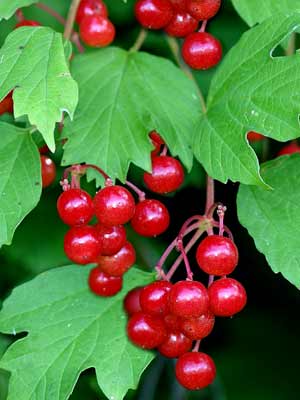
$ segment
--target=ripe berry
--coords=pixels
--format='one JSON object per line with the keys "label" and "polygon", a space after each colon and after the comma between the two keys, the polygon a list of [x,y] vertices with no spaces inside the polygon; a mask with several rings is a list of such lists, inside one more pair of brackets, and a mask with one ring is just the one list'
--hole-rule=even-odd
{"label": "ripe berry", "polygon": [[88,279],[89,286],[92,292],[100,296],[108,297],[114,295],[119,292],[122,288],[122,284],[123,282],[122,277],[116,277],[110,276],[102,271],[97,267],[91,270],[89,276],[89,281]]}
{"label": "ripe berry", "polygon": [[134,215],[131,221],[131,224],[133,228],[139,235],[149,237],[156,236],[164,232],[168,227],[170,222],[170,218],[169,213],[167,209],[160,201],[156,200],[143,200],[137,204]]}
{"label": "ripe berry", "polygon": [[200,352],[190,352],[181,356],[177,361],[175,371],[177,380],[181,385],[187,389],[192,390],[198,390],[206,387],[212,383],[215,378],[216,374],[216,368],[214,362],[211,357],[204,353]]}
{"label": "ripe berry", "polygon": [[166,328],[168,332],[174,332],[181,331],[181,318],[173,314],[168,314],[164,316],[164,321]]}
{"label": "ripe berry", "polygon": [[13,92],[11,91],[0,103],[0,115],[4,114],[5,113],[13,113],[13,103],[12,94]]}
{"label": "ripe berry", "polygon": [[222,278],[212,283],[208,290],[210,301],[210,309],[214,315],[219,316],[232,316],[237,313],[241,311],[245,307],[247,300],[247,296],[246,292],[244,288],[239,282],[234,279],[230,278]]}
{"label": "ripe berry", "polygon": [[143,348],[148,349],[153,349],[159,346],[165,339],[167,334],[166,329],[163,322],[161,318],[141,312],[139,312],[130,317],[127,326],[127,333],[130,340],[136,345]]}
{"label": "ripe berry", "polygon": [[100,255],[101,249],[96,228],[92,226],[81,226],[77,227],[72,227],[66,234],[64,240],[64,250],[68,258],[75,263],[84,265],[95,261],[95,259]]}
{"label": "ripe berry", "polygon": [[196,32],[187,36],[183,43],[182,50],[182,56],[186,64],[195,69],[202,70],[208,69],[214,66],[219,63],[222,57],[222,50],[221,43],[213,36],[208,33],[204,32]]}
{"label": "ripe berry", "polygon": [[56,177],[56,166],[52,159],[44,155],[40,155],[41,165],[42,185],[43,189],[51,185],[54,181]]}
{"label": "ripe berry", "polygon": [[96,195],[94,199],[95,213],[100,223],[108,226],[117,225],[121,225],[126,223],[133,217],[135,209],[135,202],[133,197],[130,192],[126,189],[117,185],[112,186],[108,186],[99,191]]}
{"label": "ripe berry", "polygon": [[79,189],[69,189],[69,190],[62,192],[57,201],[57,207],[58,213],[62,221],[66,224],[71,226],[87,224],[93,216],[94,212],[93,202],[91,197],[88,193],[83,190]]}
{"label": "ripe berry", "polygon": [[300,153],[300,147],[297,142],[292,142],[286,145],[279,151],[278,156],[286,155],[290,155],[296,153]]}
{"label": "ripe berry", "polygon": [[249,131],[251,132],[248,132],[247,137],[248,141],[251,142],[255,142],[262,141],[265,137],[265,136],[259,133],[253,131]]}
{"label": "ripe berry", "polygon": [[119,252],[124,245],[126,241],[126,231],[123,225],[110,226],[106,226],[101,224],[97,224],[96,226],[99,236],[99,240],[101,244],[101,255],[106,256],[110,256],[114,255]]}
{"label": "ripe berry", "polygon": [[134,248],[130,242],[125,242],[124,246],[120,249],[118,253],[117,253],[112,256],[101,256],[97,258],[98,265],[101,269],[103,271],[110,275],[115,276],[120,276],[124,274],[130,267],[132,267],[135,262],[136,258],[136,254]]}
{"label": "ripe berry", "polygon": [[185,12],[177,12],[173,17],[168,25],[166,26],[165,31],[168,35],[176,37],[185,37],[193,32],[197,30],[198,25],[198,21],[195,19],[189,14]]}
{"label": "ripe berry", "polygon": [[169,0],[138,0],[135,5],[135,15],[139,23],[143,26],[150,29],[160,29],[166,26],[170,21],[173,15],[173,9],[171,4]]}
{"label": "ripe berry", "polygon": [[15,25],[15,29],[26,26],[41,26],[41,24],[36,21],[32,20],[24,20],[22,21],[21,21]]}
{"label": "ripe berry", "polygon": [[149,314],[158,315],[163,315],[167,314],[168,310],[168,296],[170,291],[172,287],[172,283],[165,281],[156,281],[144,287],[140,294],[140,304],[143,311]]}
{"label": "ripe berry", "polygon": [[178,316],[183,317],[187,317],[200,316],[208,311],[209,303],[209,299],[207,290],[203,284],[199,282],[193,281],[178,281],[172,288],[169,294],[169,306],[170,312]]}
{"label": "ripe berry", "polygon": [[168,156],[154,156],[152,159],[152,173],[144,173],[144,181],[146,186],[151,190],[156,193],[161,193],[159,194],[168,193],[177,190],[183,182],[184,178],[184,173],[183,168],[180,162],[176,159],[172,157]]}
{"label": "ripe berry", "polygon": [[115,37],[115,28],[111,21],[105,18],[100,15],[93,15],[91,16],[87,16],[83,18],[79,26],[80,36],[83,42],[89,46],[94,47],[103,47],[107,46],[112,43]]}
{"label": "ripe berry", "polygon": [[49,153],[50,150],[49,149],[47,145],[43,145],[43,146],[39,148],[39,153],[41,154],[45,154]]}
{"label": "ripe berry", "polygon": [[168,358],[175,358],[179,357],[192,349],[192,340],[186,337],[183,333],[179,332],[169,332],[164,342],[158,347],[158,351],[164,356]]}
{"label": "ripe berry", "polygon": [[170,1],[175,12],[185,12],[187,11],[186,4],[186,0],[170,0]]}
{"label": "ripe berry", "polygon": [[230,238],[215,235],[211,235],[202,240],[197,248],[196,257],[197,262],[201,269],[208,274],[220,276],[229,274],[233,272],[237,265],[238,261],[238,252],[237,248]]}
{"label": "ripe berry", "polygon": [[137,287],[128,292],[123,302],[124,308],[127,314],[130,316],[141,311],[142,311],[140,303],[140,294],[143,289],[143,287]]}
{"label": "ripe berry", "polygon": [[186,3],[187,10],[193,17],[199,21],[207,20],[210,19],[216,15],[220,8],[221,4],[221,0],[187,0]]}
{"label": "ripe berry", "polygon": [[200,340],[205,337],[209,335],[212,331],[215,323],[215,318],[211,311],[208,312],[198,317],[194,317],[181,319],[180,328],[185,335],[192,340]]}
{"label": "ripe berry", "polygon": [[108,11],[106,6],[104,2],[100,0],[81,0],[81,1],[78,8],[76,16],[76,21],[79,25],[80,24],[84,17],[88,16],[99,15],[105,18],[109,17],[108,16]]}
{"label": "ripe berry", "polygon": [[161,137],[156,131],[151,131],[149,135],[153,145],[155,146],[154,150],[152,150],[151,154],[152,156],[156,155],[160,152],[161,146],[165,144],[164,140]]}

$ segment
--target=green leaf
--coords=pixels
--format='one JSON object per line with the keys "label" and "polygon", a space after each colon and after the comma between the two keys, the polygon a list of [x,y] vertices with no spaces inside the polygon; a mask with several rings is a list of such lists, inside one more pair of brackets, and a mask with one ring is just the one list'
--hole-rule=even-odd
{"label": "green leaf", "polygon": [[129,52],[116,48],[107,49],[80,56],[75,59],[72,64],[72,72],[79,85],[80,97],[79,104],[73,122],[67,122],[64,131],[68,139],[65,148],[63,161],[65,165],[83,162],[95,164],[104,169],[113,179],[118,178],[124,181],[131,162],[146,170],[150,170],[150,153],[152,146],[147,134],[153,129],[157,129],[166,141],[173,155],[178,155],[186,166],[190,168],[192,164],[191,139],[191,132],[200,113],[199,100],[195,85],[177,68],[170,61],[144,53],[136,52]]}
{"label": "green leaf", "polygon": [[44,273],[33,280],[15,289],[12,294],[4,303],[0,318],[0,328],[3,333],[30,332],[27,337],[17,341],[8,349],[1,362],[0,367],[11,372],[8,400],[20,399],[25,400],[64,400],[69,397],[81,372],[93,366],[96,370],[98,384],[109,399],[122,400],[128,390],[136,388],[141,374],[153,358],[153,354],[136,347],[129,342],[126,335],[126,318],[123,308],[123,298],[131,288],[148,284],[154,279],[154,275],[133,268],[125,276],[123,290],[118,295],[108,298],[102,298],[90,293],[87,283],[90,267],[67,266]]}
{"label": "green leaf", "polygon": [[38,0],[1,0],[0,5],[0,20],[4,18],[4,19],[8,19],[15,13],[17,9],[28,6],[30,5],[38,2]]}
{"label": "green leaf", "polygon": [[273,190],[268,191],[258,187],[241,185],[238,194],[238,212],[239,220],[244,227],[246,227],[250,234],[254,239],[257,249],[265,255],[270,266],[275,273],[279,272],[300,290],[300,257],[299,236],[300,214],[300,193],[299,182],[300,156],[297,154],[292,156],[284,156],[263,164],[261,170],[263,178],[272,186]]}
{"label": "green leaf", "polygon": [[268,18],[276,15],[280,13],[284,13],[289,14],[293,12],[300,11],[300,0],[266,0],[262,1],[258,0],[231,0],[236,10],[242,18],[246,21],[249,26],[252,26],[263,21]]}
{"label": "green leaf", "polygon": [[41,181],[40,160],[39,153],[28,131],[0,121],[0,134],[1,138],[0,145],[0,168],[1,172],[0,177],[0,247],[4,244],[10,244],[15,230],[27,214],[35,207],[39,200],[41,193]]}
{"label": "green leaf", "polygon": [[288,16],[280,14],[245,33],[237,44],[228,54],[214,77],[208,99],[208,113],[202,117],[195,133],[194,148],[195,157],[203,164],[209,175],[225,183],[229,179],[247,184],[260,184],[259,167],[257,157],[245,138],[247,132],[253,130],[264,134],[280,141],[284,141],[298,137],[300,133],[298,118],[300,107],[300,58],[297,54],[287,57],[272,57],[272,51],[280,42],[283,38],[295,30],[300,22],[300,14]]}
{"label": "green leaf", "polygon": [[42,27],[23,27],[14,31],[9,35],[0,51],[0,100],[11,90],[14,89],[13,97],[14,101],[14,114],[16,118],[27,114],[31,124],[36,126],[43,136],[51,151],[55,149],[54,133],[55,123],[61,120],[62,112],[66,111],[72,119],[78,100],[78,91],[76,82],[71,77],[65,56],[65,50],[61,34],[55,32],[48,28]]}

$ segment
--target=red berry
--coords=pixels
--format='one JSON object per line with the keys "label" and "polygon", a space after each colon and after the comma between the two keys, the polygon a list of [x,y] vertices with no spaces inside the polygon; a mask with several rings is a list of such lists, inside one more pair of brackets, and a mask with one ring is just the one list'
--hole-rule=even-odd
{"label": "red berry", "polygon": [[164,316],[164,322],[168,332],[174,332],[181,331],[181,318],[176,315],[172,314],[168,314]]}
{"label": "red berry", "polygon": [[56,177],[56,166],[52,159],[44,155],[40,155],[41,165],[42,185],[43,189],[51,185],[54,181]]}
{"label": "red berry", "polygon": [[201,269],[208,274],[220,276],[229,274],[233,272],[237,265],[238,261],[238,250],[233,241],[226,237],[219,236],[215,235],[211,235],[202,240],[197,248],[196,257],[197,262]]}
{"label": "red berry", "polygon": [[130,316],[139,312],[142,311],[140,303],[140,294],[143,289],[143,287],[137,287],[128,292],[123,302],[126,313]]}
{"label": "red berry", "polygon": [[154,145],[155,148],[154,149],[151,153],[152,156],[156,155],[160,152],[161,146],[165,144],[164,140],[161,137],[156,131],[151,131],[149,135],[153,145]]}
{"label": "red berry", "polygon": [[247,140],[248,138],[249,142],[255,142],[262,141],[265,137],[265,136],[259,133],[253,131],[249,131],[247,135]]}
{"label": "red berry", "polygon": [[176,367],[175,371],[177,380],[181,385],[187,389],[192,390],[198,390],[206,387],[212,383],[215,378],[216,374],[216,368],[214,362],[211,357],[204,353],[200,352],[190,352],[181,356],[176,363]]}
{"label": "red berry", "polygon": [[45,154],[49,153],[50,150],[49,149],[47,145],[43,145],[43,146],[39,148],[39,153],[41,154]]}
{"label": "red berry", "polygon": [[149,314],[158,315],[163,315],[167,314],[168,310],[168,296],[170,291],[172,287],[172,283],[165,281],[156,281],[144,287],[140,294],[140,304],[143,311]]}
{"label": "red berry", "polygon": [[0,115],[4,114],[5,113],[13,113],[13,103],[12,94],[13,92],[11,91],[0,103]]}
{"label": "red berry", "polygon": [[126,241],[126,231],[123,225],[110,226],[106,226],[101,224],[97,224],[96,227],[98,232],[102,250],[101,253],[102,256],[110,256],[114,255],[119,252],[124,245]]}
{"label": "red berry", "polygon": [[173,9],[171,4],[169,0],[138,0],[135,5],[135,15],[139,23],[143,26],[150,29],[160,29],[166,26],[170,21],[173,15]]}
{"label": "red berry", "polygon": [[198,21],[195,19],[189,14],[185,12],[177,12],[173,17],[170,22],[166,27],[165,30],[168,35],[176,37],[185,37],[193,32],[197,30],[198,25]]}
{"label": "red berry", "polygon": [[100,0],[81,0],[77,11],[76,17],[76,21],[79,25],[80,24],[84,17],[88,16],[99,15],[105,18],[109,17],[108,16],[108,11],[106,6],[104,2]]}
{"label": "red berry", "polygon": [[112,43],[115,37],[115,28],[111,21],[105,18],[100,15],[93,15],[91,16],[87,16],[83,18],[79,26],[80,36],[83,42],[89,46],[94,47],[103,47],[107,46]]}
{"label": "red berry", "polygon": [[95,259],[100,255],[101,249],[96,228],[92,226],[81,226],[77,227],[72,227],[66,234],[64,240],[64,250],[68,258],[75,263],[84,265],[95,261]]}
{"label": "red berry", "polygon": [[97,258],[98,265],[101,269],[103,271],[110,275],[115,276],[120,276],[124,274],[131,267],[132,267],[136,260],[136,254],[134,248],[130,242],[125,242],[124,246],[120,249],[118,253],[117,253],[112,256],[101,256]]}
{"label": "red berry", "polygon": [[279,151],[278,156],[286,155],[290,155],[296,153],[300,153],[300,146],[296,143],[298,142],[292,142],[286,145]]}
{"label": "red berry", "polygon": [[186,4],[186,0],[170,0],[170,1],[175,12],[185,12],[187,11]]}
{"label": "red berry", "polygon": [[96,195],[94,199],[95,213],[100,223],[109,226],[121,225],[126,223],[133,217],[135,209],[135,202],[133,197],[130,192],[126,189],[117,185],[112,186],[108,186],[99,191]]}
{"label": "red berry", "polygon": [[210,19],[216,15],[220,8],[221,4],[221,0],[187,0],[186,3],[187,10],[193,17],[199,21],[207,20]]}
{"label": "red berry", "polygon": [[32,20],[23,20],[16,24],[15,29],[26,26],[41,26],[41,24],[36,21]]}
{"label": "red berry", "polygon": [[167,334],[165,326],[162,319],[156,316],[147,314],[142,312],[139,312],[130,317],[127,326],[127,333],[130,340],[136,345],[143,348],[148,349],[153,349],[159,346],[165,339]]}
{"label": "red berry", "polygon": [[102,271],[97,267],[91,270],[89,275],[89,279],[88,281],[91,291],[97,295],[107,297],[112,296],[119,292],[122,288],[122,284],[123,282],[122,277],[116,277],[110,276]]}
{"label": "red berry", "polygon": [[184,173],[183,168],[180,162],[176,159],[172,157],[168,156],[154,156],[152,159],[152,173],[144,173],[144,181],[147,187],[154,192],[162,194],[171,192],[177,190],[183,182],[184,178]]}
{"label": "red berry", "polygon": [[200,340],[205,337],[209,335],[212,331],[215,323],[215,318],[211,311],[208,312],[198,317],[194,317],[181,319],[180,328],[183,333],[189,338],[193,340]]}
{"label": "red berry", "polygon": [[135,210],[135,213],[131,221],[131,224],[133,228],[139,235],[149,237],[156,236],[164,232],[168,227],[170,222],[170,218],[169,213],[167,209],[160,201],[156,200],[145,200],[138,203]]}
{"label": "red berry", "polygon": [[181,317],[187,317],[200,316],[208,311],[209,303],[209,299],[207,290],[203,284],[199,282],[193,281],[178,281],[172,288],[169,295],[169,308],[171,313]]}
{"label": "red berry", "polygon": [[219,63],[222,57],[222,47],[220,42],[213,36],[208,33],[204,32],[195,32],[188,35],[184,41],[182,48],[182,56],[186,64],[195,69],[203,70],[208,69],[214,66]]}
{"label": "red berry", "polygon": [[88,193],[83,190],[79,189],[69,189],[69,190],[62,192],[57,201],[57,207],[58,213],[62,221],[66,224],[71,226],[87,224],[90,221],[94,214],[94,210],[92,198]]}
{"label": "red berry", "polygon": [[232,316],[237,313],[241,311],[245,307],[247,300],[247,296],[246,292],[244,288],[239,282],[234,279],[230,278],[222,278],[212,283],[208,290],[210,301],[210,308],[213,313],[217,316]]}
{"label": "red berry", "polygon": [[192,349],[192,340],[186,337],[183,333],[179,332],[170,332],[167,336],[165,341],[158,347],[158,351],[164,356],[168,358],[175,358],[179,357]]}

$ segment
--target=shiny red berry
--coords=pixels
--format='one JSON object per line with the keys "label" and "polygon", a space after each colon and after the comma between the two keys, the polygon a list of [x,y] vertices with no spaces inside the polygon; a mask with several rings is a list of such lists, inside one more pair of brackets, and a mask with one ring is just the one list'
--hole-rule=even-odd
{"label": "shiny red berry", "polygon": [[157,236],[166,231],[168,227],[170,222],[170,218],[169,213],[167,209],[160,201],[156,200],[147,200],[147,199],[138,203],[135,210],[135,213],[131,221],[131,224],[133,228],[139,235],[149,237]]}
{"label": "shiny red berry", "polygon": [[94,214],[94,208],[92,199],[90,195],[85,191],[81,189],[75,189],[75,188],[62,192],[57,201],[57,207],[58,213],[62,221],[66,224],[71,226],[82,225],[87,224],[92,218]]}
{"label": "shiny red berry", "polygon": [[208,311],[209,303],[209,299],[207,290],[203,284],[199,282],[193,281],[180,281],[174,284],[169,294],[169,305],[170,313],[174,314],[181,317],[185,317],[200,316]]}
{"label": "shiny red berry", "polygon": [[173,9],[171,4],[169,0],[138,0],[135,5],[135,15],[139,23],[143,26],[150,29],[160,29],[166,26],[170,21],[173,15]]}
{"label": "shiny red berry", "polygon": [[135,209],[135,202],[133,197],[127,189],[117,185],[112,186],[108,186],[99,191],[96,195],[94,199],[95,213],[100,223],[109,226],[122,225],[126,223],[133,217]]}
{"label": "shiny red berry", "polygon": [[136,260],[136,254],[134,248],[130,242],[125,242],[124,246],[119,250],[119,252],[111,256],[101,256],[97,258],[98,265],[101,269],[103,271],[110,275],[115,276],[120,276],[124,274],[128,269],[132,267]]}
{"label": "shiny red berry", "polygon": [[12,94],[13,92],[11,91],[0,103],[0,115],[4,114],[5,113],[13,113],[13,103]]}
{"label": "shiny red berry", "polygon": [[183,182],[184,178],[184,171],[182,166],[180,162],[176,159],[172,157],[168,156],[154,156],[152,159],[152,173],[144,173],[144,181],[146,186],[151,190],[156,193],[160,193],[160,194],[173,192],[179,188]]}
{"label": "shiny red berry", "polygon": [[191,15],[186,12],[177,12],[173,17],[168,25],[166,26],[165,31],[168,35],[176,37],[185,37],[193,32],[197,30],[198,25],[198,21],[191,16]]}
{"label": "shiny red berry", "polygon": [[44,155],[40,155],[41,165],[41,169],[42,183],[42,187],[45,188],[49,186],[55,181],[56,175],[56,166],[52,159]]}
{"label": "shiny red berry", "polygon": [[187,338],[183,333],[179,332],[172,332],[168,333],[166,338],[164,342],[158,347],[158,351],[164,356],[168,358],[175,358],[179,357],[187,352],[191,350],[192,346],[193,343],[191,339]]}
{"label": "shiny red berry", "polygon": [[215,318],[211,311],[209,311],[204,314],[198,317],[182,318],[180,324],[180,330],[189,338],[193,340],[200,340],[205,337],[209,335],[212,331],[215,323]]}
{"label": "shiny red berry", "polygon": [[105,18],[109,17],[108,16],[108,11],[106,6],[104,2],[100,0],[81,0],[77,11],[76,17],[76,21],[79,25],[80,24],[84,17],[88,16],[99,15]]}
{"label": "shiny red berry", "polygon": [[221,278],[211,284],[208,290],[210,302],[210,309],[214,315],[224,317],[228,316],[232,316],[237,313],[241,311],[245,307],[247,300],[247,295],[245,290],[243,286],[239,282],[234,279],[230,278]]}
{"label": "shiny red berry", "polygon": [[124,309],[129,316],[130,316],[141,311],[142,311],[140,303],[140,294],[143,289],[143,287],[137,287],[128,292],[123,301]]}
{"label": "shiny red berry", "polygon": [[249,131],[247,135],[247,140],[248,138],[249,142],[255,142],[262,141],[265,137],[265,136],[259,133],[253,131]]}
{"label": "shiny red berry", "polygon": [[99,255],[101,251],[100,243],[98,239],[98,235],[95,227],[91,226],[81,226],[77,227],[72,227],[66,234],[64,240],[64,249],[65,253],[69,259],[75,263],[84,265],[95,261],[95,260]]}
{"label": "shiny red berry", "polygon": [[207,20],[210,19],[216,15],[220,8],[221,4],[221,0],[186,0],[186,4],[187,10],[193,17],[199,21]]}
{"label": "shiny red berry", "polygon": [[92,47],[105,47],[111,44],[115,37],[115,28],[111,21],[105,18],[100,15],[94,15],[90,16],[87,16],[83,18],[79,26],[80,37],[85,44]]}
{"label": "shiny red berry", "polygon": [[153,349],[159,346],[165,339],[167,335],[166,329],[162,319],[156,316],[147,314],[143,312],[139,312],[131,316],[128,322],[127,327],[127,333],[130,340],[136,345],[143,348],[148,349]]}
{"label": "shiny red berry", "polygon": [[116,277],[110,276],[102,271],[97,267],[90,271],[88,283],[91,291],[97,295],[101,296],[106,297],[112,296],[118,293],[122,288],[122,284],[123,282],[122,277]]}
{"label": "shiny red berry", "polygon": [[33,26],[31,27],[37,26],[41,26],[41,24],[36,21],[32,20],[25,20],[21,21],[15,25],[15,29],[26,26]]}
{"label": "shiny red berry", "polygon": [[184,41],[182,48],[182,56],[186,64],[190,66],[191,68],[199,70],[205,70],[210,68],[218,64],[222,57],[222,47],[220,42],[213,36],[208,33],[204,32],[196,32],[187,36]]}
{"label": "shiny red berry", "polygon": [[224,237],[215,235],[211,235],[202,240],[197,248],[196,257],[197,262],[201,269],[208,274],[220,276],[231,274],[236,267],[238,263],[238,252],[237,248],[231,239]]}
{"label": "shiny red berry", "polygon": [[153,156],[159,154],[161,147],[161,146],[165,144],[164,140],[161,137],[156,131],[151,131],[149,135],[150,138],[154,147],[154,150],[152,150],[151,155]]}
{"label": "shiny red berry", "polygon": [[279,151],[278,156],[286,155],[290,155],[296,153],[300,153],[300,147],[297,142],[292,142],[286,145]]}
{"label": "shiny red berry", "polygon": [[216,368],[214,362],[211,357],[204,353],[200,352],[190,352],[181,356],[177,361],[175,371],[177,380],[181,385],[187,389],[192,390],[197,390],[202,389],[206,387],[211,384],[214,380],[216,375]]}
{"label": "shiny red berry", "polygon": [[110,256],[114,255],[119,252],[124,245],[126,241],[126,231],[123,225],[110,226],[106,226],[101,224],[97,224],[96,227],[98,232],[102,250],[100,255],[106,256]]}
{"label": "shiny red berry", "polygon": [[168,332],[174,332],[181,331],[181,318],[176,315],[172,314],[168,314],[164,316],[164,321],[166,328]]}
{"label": "shiny red berry", "polygon": [[144,287],[140,294],[140,304],[143,311],[149,314],[158,315],[163,315],[167,314],[168,310],[168,299],[169,293],[172,287],[171,283],[167,281],[156,281]]}
{"label": "shiny red berry", "polygon": [[170,0],[170,1],[175,12],[186,12],[187,10],[186,0]]}

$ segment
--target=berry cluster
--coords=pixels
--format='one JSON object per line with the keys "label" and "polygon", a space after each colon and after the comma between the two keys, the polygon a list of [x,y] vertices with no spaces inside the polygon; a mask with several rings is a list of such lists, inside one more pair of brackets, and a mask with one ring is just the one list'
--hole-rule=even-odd
{"label": "berry cluster", "polygon": [[[187,65],[195,69],[199,69],[204,70],[212,67],[219,63],[222,57],[222,47],[220,42],[211,34],[205,32],[207,21],[216,15],[220,8],[221,4],[221,0],[138,0],[135,5],[135,14],[137,19],[142,26],[149,29],[164,29],[168,35],[181,38],[185,38],[182,47],[182,56]],[[201,28],[197,32],[200,20],[202,23]]]}
{"label": "berry cluster", "polygon": [[[69,259],[77,264],[84,265],[97,262],[97,266],[91,271],[89,279],[89,286],[94,293],[100,296],[112,296],[122,289],[122,277],[135,262],[136,256],[134,248],[131,243],[126,240],[126,230],[124,225],[130,222],[132,227],[140,236],[153,237],[163,233],[169,227],[170,219],[168,210],[160,201],[153,199],[147,199],[144,193],[131,183],[126,180],[126,184],[138,194],[139,200],[136,205],[133,196],[126,187],[114,185],[107,175],[101,170],[94,166],[72,166],[65,171],[65,176],[62,184],[64,191],[59,197],[57,203],[58,213],[62,221],[71,227],[64,239],[64,250]],[[167,148],[163,140],[156,132],[151,132],[150,136],[155,148],[152,153],[153,173],[145,173],[145,184],[153,191],[157,193],[166,193],[178,189],[184,178],[184,173],[181,164],[174,158],[166,155]],[[104,188],[97,192],[93,199],[88,193],[80,188],[79,178],[89,167],[97,169],[106,179]],[[70,186],[67,179],[70,171],[72,175],[72,181]],[[98,219],[96,223],[88,225],[94,217]],[[160,149],[164,145],[164,155],[159,155]]]}
{"label": "berry cluster", "polygon": [[107,46],[113,42],[116,33],[115,28],[113,24],[108,18],[108,12],[107,8],[105,4],[102,0],[81,0],[80,4],[77,11],[76,20],[79,26],[79,31],[80,37],[85,44],[92,47],[103,47]]}
{"label": "berry cluster", "polygon": [[[211,234],[203,239],[198,246],[196,253],[196,261],[201,270],[210,275],[208,289],[200,282],[192,280],[192,275],[182,243],[182,238],[185,233],[191,233],[191,228],[186,223],[174,243],[182,253],[182,257],[186,264],[188,278],[173,284],[169,281],[173,272],[166,275],[158,269],[160,279],[144,287],[135,288],[128,293],[124,300],[124,308],[129,318],[127,326],[127,333],[130,340],[136,345],[145,349],[157,349],[159,353],[168,358],[178,358],[175,371],[178,382],[187,389],[194,390],[204,388],[213,382],[216,374],[216,367],[211,357],[202,352],[198,352],[201,340],[206,337],[212,332],[216,317],[231,317],[243,309],[247,300],[246,292],[243,286],[236,280],[226,276],[232,273],[238,264],[238,251],[234,243],[230,238],[223,236],[223,214],[225,208],[220,206],[217,213],[221,216],[219,225],[220,229],[219,235]],[[216,275],[219,279],[213,280]]]}

